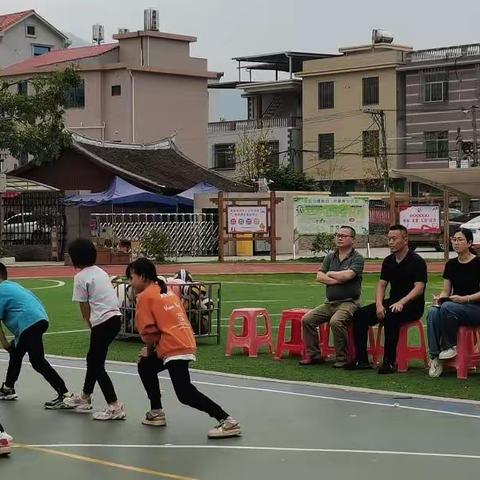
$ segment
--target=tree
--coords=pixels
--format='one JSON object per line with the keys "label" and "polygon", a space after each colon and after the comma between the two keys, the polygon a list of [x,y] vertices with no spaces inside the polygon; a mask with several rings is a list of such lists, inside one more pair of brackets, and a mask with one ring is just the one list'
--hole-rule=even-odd
{"label": "tree", "polygon": [[[68,90],[77,87],[80,82],[80,78],[73,68],[63,70],[44,75],[39,75],[26,80],[7,80],[0,83],[0,150],[8,150],[11,155],[18,158],[28,153],[37,164],[50,161],[58,157],[63,149],[71,145],[71,135],[65,128],[64,122],[65,102],[65,95]],[[28,95],[18,92],[18,85],[27,81],[32,94]]]}
{"label": "tree", "polygon": [[318,184],[316,180],[309,176],[304,172],[295,170],[290,166],[286,166],[284,167],[270,168],[267,174],[267,178],[273,182],[270,186],[271,190],[280,191],[314,191],[318,190]]}
{"label": "tree", "polygon": [[268,145],[269,137],[269,131],[264,129],[259,129],[258,131],[250,132],[244,131],[235,147],[233,154],[234,159],[239,171],[238,180],[243,183],[251,185],[253,180],[266,176],[272,162],[272,148]]}

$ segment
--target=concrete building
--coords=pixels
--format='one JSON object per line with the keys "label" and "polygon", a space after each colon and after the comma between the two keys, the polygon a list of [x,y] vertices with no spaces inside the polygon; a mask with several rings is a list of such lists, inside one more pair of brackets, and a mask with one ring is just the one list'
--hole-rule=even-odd
{"label": "concrete building", "polygon": [[[305,60],[330,57],[329,55],[317,53],[287,52],[239,57],[232,59],[238,62],[239,77],[238,81],[209,84],[209,89],[240,89],[246,101],[247,118],[236,120],[213,122],[209,123],[208,132],[208,145],[209,167],[231,177],[238,176],[241,172],[241,167],[236,159],[235,152],[236,147],[243,142],[245,137],[266,142],[270,151],[270,161],[276,165],[290,165],[300,170],[302,169],[302,141],[301,137],[302,113],[302,80],[293,76],[300,71]],[[275,73],[274,79],[256,81],[252,79],[252,74],[260,71]],[[245,71],[249,79],[244,80]]]}
{"label": "concrete building", "polygon": [[176,144],[189,157],[201,165],[207,166],[208,80],[220,75],[207,69],[207,59],[190,57],[190,44],[196,41],[195,37],[152,31],[139,31],[114,35],[115,43],[53,51],[42,56],[29,59],[0,71],[0,79],[26,79],[18,86],[28,93],[28,78],[36,74],[54,71],[73,65],[82,78],[82,84],[73,91],[67,92],[66,126],[72,131],[94,139],[119,143],[146,144],[171,136],[175,137]]}
{"label": "concrete building", "polygon": [[[476,108],[477,118],[480,117],[480,44],[436,48],[409,52],[405,56],[405,64],[398,67],[398,71],[404,77],[406,121],[400,135],[403,144],[402,151],[406,153],[404,159],[406,168],[415,169],[436,169],[447,168],[450,160],[467,160],[471,165],[473,158],[473,121],[472,110]],[[425,187],[417,183],[412,183],[412,194],[416,195],[421,194]],[[478,137],[480,140],[480,119],[477,121]]]}
{"label": "concrete building", "polygon": [[0,14],[0,69],[4,68],[32,57],[42,55],[51,51],[65,48],[70,44],[67,36],[52,25],[33,10],[24,11],[6,14]]}
{"label": "concrete building", "polygon": [[378,43],[339,49],[340,55],[335,57],[305,61],[299,77],[303,78],[303,166],[305,171],[336,193],[365,189],[368,182],[379,182],[379,174],[376,161],[382,144],[381,132],[378,123],[378,117],[369,112],[383,112],[385,128],[388,168],[400,167],[398,129],[404,119],[402,85],[397,68],[404,63],[406,54],[411,51],[410,47],[386,43]]}

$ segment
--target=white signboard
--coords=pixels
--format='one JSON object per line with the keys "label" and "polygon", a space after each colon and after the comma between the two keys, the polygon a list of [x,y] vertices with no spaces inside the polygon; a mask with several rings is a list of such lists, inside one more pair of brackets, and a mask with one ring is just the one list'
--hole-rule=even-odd
{"label": "white signboard", "polygon": [[413,233],[436,234],[441,232],[440,223],[440,210],[439,206],[431,206],[416,205],[412,206],[400,206],[400,224],[406,227],[409,233]]}
{"label": "white signboard", "polygon": [[227,206],[227,233],[267,233],[267,206]]}
{"label": "white signboard", "polygon": [[330,197],[310,195],[312,196],[298,197],[294,197],[294,211],[295,229],[296,235],[314,235],[318,233],[335,233],[341,225],[346,225],[353,227],[359,235],[367,235],[369,231],[369,204],[368,199],[349,197]]}

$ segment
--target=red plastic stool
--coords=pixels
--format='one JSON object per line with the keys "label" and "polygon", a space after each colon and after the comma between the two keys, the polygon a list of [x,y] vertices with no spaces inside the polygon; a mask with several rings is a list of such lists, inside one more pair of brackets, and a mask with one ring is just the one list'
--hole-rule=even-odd
{"label": "red plastic stool", "polygon": [[[425,367],[428,367],[428,361],[426,344],[424,326],[421,320],[415,320],[404,324],[400,327],[399,334],[399,339],[397,345],[397,370],[402,373],[407,372],[409,361],[414,359],[423,360]],[[376,361],[378,362],[380,357],[383,357],[384,353],[384,348],[382,344],[382,339],[383,323],[379,323],[377,330],[377,338],[375,351]],[[408,333],[410,328],[417,328],[420,338],[420,346],[409,346],[408,341]]]}
{"label": "red plastic stool", "polygon": [[473,370],[480,366],[480,327],[472,327],[460,326],[457,335],[457,357],[447,361],[446,365],[457,369],[457,378],[462,379],[467,379],[469,370]]}
{"label": "red plastic stool", "polygon": [[[249,357],[257,357],[259,346],[268,345],[270,353],[273,353],[273,344],[271,332],[271,320],[267,310],[263,308],[245,308],[233,310],[230,316],[229,325],[229,330],[225,356],[231,356],[232,348],[243,348],[246,355],[248,353]],[[265,322],[265,333],[260,335],[257,332],[257,317],[263,317]],[[235,335],[235,318],[243,318],[243,327],[241,335]]]}
{"label": "red plastic stool", "polygon": [[[330,344],[330,326],[328,322],[320,325],[320,341],[322,356],[326,358],[332,357],[335,353],[335,347]],[[353,323],[351,323],[348,328],[347,347],[347,362],[354,362],[356,358]],[[367,353],[372,356],[374,364],[376,360],[375,356],[376,348],[375,334],[372,327],[369,327],[368,335],[369,339],[369,346],[367,350]]]}
{"label": "red plastic stool", "polygon": [[[311,310],[308,309],[300,308],[298,309],[290,309],[282,311],[278,334],[277,345],[275,356],[275,360],[280,360],[284,351],[287,351],[289,355],[296,354],[303,357],[305,354],[305,347],[302,336],[302,317]],[[285,338],[285,332],[286,328],[289,323],[291,328],[290,340],[286,341]]]}

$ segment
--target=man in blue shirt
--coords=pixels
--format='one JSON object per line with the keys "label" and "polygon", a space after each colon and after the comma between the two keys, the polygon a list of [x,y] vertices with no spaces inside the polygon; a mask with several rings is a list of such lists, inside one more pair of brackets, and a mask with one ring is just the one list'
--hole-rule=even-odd
{"label": "man in blue shirt", "polygon": [[[63,402],[65,397],[70,396],[63,380],[45,358],[42,335],[48,330],[48,316],[43,305],[34,294],[17,283],[8,281],[8,274],[5,266],[0,262],[0,342],[4,349],[9,352],[10,358],[5,382],[0,389],[0,400],[16,400],[17,396],[14,387],[20,373],[23,359],[26,353],[28,353],[31,365],[37,372],[41,374],[57,393],[57,397],[53,400],[45,403],[45,408],[50,409],[66,408]],[[6,338],[2,328],[2,321],[14,336],[14,340],[10,343]]]}

